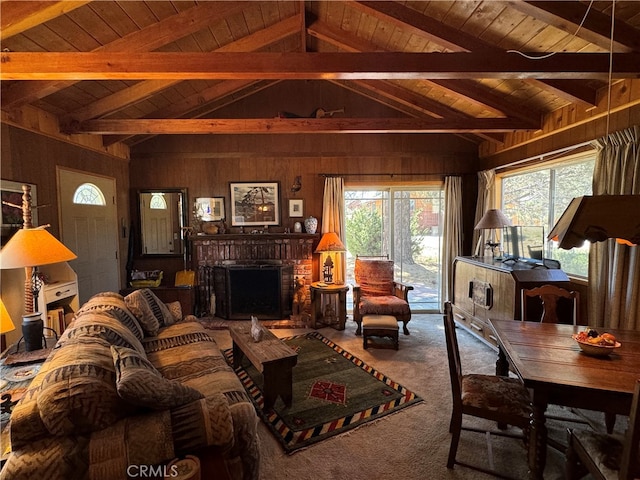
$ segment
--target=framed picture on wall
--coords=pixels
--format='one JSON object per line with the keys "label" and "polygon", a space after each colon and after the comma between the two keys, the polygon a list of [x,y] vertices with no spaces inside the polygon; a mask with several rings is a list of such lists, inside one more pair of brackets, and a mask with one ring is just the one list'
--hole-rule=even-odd
{"label": "framed picture on wall", "polygon": [[293,218],[298,217],[303,217],[303,199],[289,199],[289,217]]}
{"label": "framed picture on wall", "polygon": [[[1,242],[3,246],[15,232],[23,226],[22,201],[22,197],[23,193],[22,188],[23,183],[5,180],[0,180],[0,184],[1,214]],[[35,185],[31,184],[26,184],[31,186],[32,222],[33,226],[37,226],[37,190]]]}
{"label": "framed picture on wall", "polygon": [[279,182],[232,182],[230,186],[231,212],[231,226],[271,226],[280,224],[280,201]]}
{"label": "framed picture on wall", "polygon": [[209,221],[219,221],[225,219],[225,197],[218,197],[206,198],[202,197],[200,198],[196,198],[196,210],[202,221],[208,222]]}

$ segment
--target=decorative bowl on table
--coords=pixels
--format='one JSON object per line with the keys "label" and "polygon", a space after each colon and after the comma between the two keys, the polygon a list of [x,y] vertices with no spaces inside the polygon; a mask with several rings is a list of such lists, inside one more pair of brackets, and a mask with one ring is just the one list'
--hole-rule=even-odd
{"label": "decorative bowl on table", "polygon": [[572,338],[576,341],[583,352],[588,355],[595,356],[608,356],[617,348],[621,346],[620,342],[617,342],[614,336],[608,333],[598,334],[598,332],[592,329],[586,329],[585,331],[573,335]]}

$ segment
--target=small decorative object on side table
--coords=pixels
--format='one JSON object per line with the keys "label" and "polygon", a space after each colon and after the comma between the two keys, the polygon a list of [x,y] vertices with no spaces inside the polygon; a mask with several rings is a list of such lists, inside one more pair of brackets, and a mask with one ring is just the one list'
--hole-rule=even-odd
{"label": "small decorative object on side table", "polygon": [[346,294],[349,289],[349,285],[328,284],[321,282],[315,282],[310,285],[311,301],[311,328],[320,328],[323,326],[330,326],[338,330],[344,330],[346,321]]}

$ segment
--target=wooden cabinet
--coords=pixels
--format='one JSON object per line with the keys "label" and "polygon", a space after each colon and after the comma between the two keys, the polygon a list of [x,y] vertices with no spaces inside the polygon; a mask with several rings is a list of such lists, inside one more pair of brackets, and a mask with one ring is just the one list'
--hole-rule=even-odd
{"label": "wooden cabinet", "polygon": [[520,294],[521,289],[547,284],[555,284],[565,288],[569,287],[569,278],[562,270],[530,265],[525,263],[503,263],[492,258],[474,257],[458,257],[454,260],[453,273],[453,297],[452,302],[454,318],[456,322],[487,343],[495,347],[497,343],[488,324],[488,319],[503,320],[521,320]]}
{"label": "wooden cabinet", "polygon": [[[46,327],[54,330],[58,336],[62,333],[79,307],[78,285],[76,272],[66,262],[47,265],[39,267],[39,272],[45,278],[45,283],[40,290],[37,304],[38,310],[41,314]],[[53,336],[52,330],[45,330],[45,336]]]}

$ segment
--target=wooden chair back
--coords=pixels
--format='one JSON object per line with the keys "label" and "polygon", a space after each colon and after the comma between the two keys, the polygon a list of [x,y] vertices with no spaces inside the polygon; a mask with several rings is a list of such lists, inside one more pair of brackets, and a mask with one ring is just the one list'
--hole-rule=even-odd
{"label": "wooden chair back", "polygon": [[452,306],[450,302],[445,302],[444,307],[444,314],[443,318],[448,359],[454,409],[461,408],[462,396],[462,369],[457,337],[455,330],[455,322],[454,322]]}
{"label": "wooden chair back", "polygon": [[[555,285],[548,284],[530,289],[521,289],[521,319],[524,321],[539,321],[543,323],[563,323],[559,317],[558,305],[559,299],[564,298],[572,302],[572,324],[576,326],[579,318],[579,307],[580,301],[579,292],[575,291],[569,291]],[[540,298],[543,310],[541,318],[532,319],[528,318],[529,302],[534,297]]]}
{"label": "wooden chair back", "polygon": [[356,283],[361,287],[361,296],[382,296],[395,294],[394,273],[394,261],[381,257],[361,257],[357,256],[355,261],[354,276]]}

